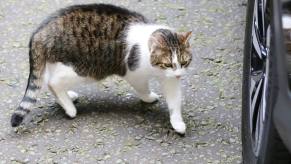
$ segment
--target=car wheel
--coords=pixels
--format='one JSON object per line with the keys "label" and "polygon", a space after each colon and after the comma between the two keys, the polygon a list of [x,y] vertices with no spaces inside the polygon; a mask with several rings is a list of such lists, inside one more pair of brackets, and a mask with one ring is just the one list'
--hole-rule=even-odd
{"label": "car wheel", "polygon": [[248,164],[265,164],[272,163],[276,164],[281,163],[291,163],[290,156],[279,137],[273,124],[272,117],[272,113],[276,97],[275,67],[272,65],[272,61],[276,60],[276,56],[272,52],[272,35],[274,35],[271,28],[272,8],[271,1],[263,0],[249,0],[248,2],[245,38],[243,74],[242,101],[242,131],[243,163]]}

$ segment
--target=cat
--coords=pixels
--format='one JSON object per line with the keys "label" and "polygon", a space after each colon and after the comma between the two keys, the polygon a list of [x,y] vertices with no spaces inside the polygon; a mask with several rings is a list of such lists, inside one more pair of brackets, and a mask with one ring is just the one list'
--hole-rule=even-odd
{"label": "cat", "polygon": [[170,122],[175,131],[181,134],[185,134],[186,126],[182,118],[181,109],[182,94],[181,89],[181,76],[183,76],[192,59],[191,47],[189,42],[192,32],[175,32],[172,28],[162,25],[152,24],[142,15],[136,12],[123,8],[107,4],[88,4],[71,6],[58,11],[45,20],[32,35],[29,44],[29,54],[30,70],[27,87],[23,98],[19,106],[12,115],[11,120],[12,127],[16,127],[20,125],[25,117],[30,111],[43,84],[47,85],[61,106],[69,117],[75,118],[77,111],[72,101],[79,96],[76,92],[68,90],[73,86],[91,81],[99,81],[111,75],[118,75],[124,79],[136,90],[137,94],[141,100],[148,103],[152,103],[158,100],[159,96],[148,88],[148,82],[150,78],[156,77],[162,85],[164,95],[169,109],[170,117]]}

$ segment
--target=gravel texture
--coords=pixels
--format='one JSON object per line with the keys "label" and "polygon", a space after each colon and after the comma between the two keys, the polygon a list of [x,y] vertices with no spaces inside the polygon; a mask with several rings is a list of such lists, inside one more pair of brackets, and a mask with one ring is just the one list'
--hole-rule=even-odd
{"label": "gravel texture", "polygon": [[[246,4],[245,0],[121,0],[96,1],[90,0],[85,1],[77,0],[0,0],[0,106],[1,110],[0,121],[0,163],[134,163],[156,164],[187,163],[201,164],[208,163],[241,163],[240,119],[241,99],[241,85],[243,40]],[[140,12],[150,19],[173,27],[180,31],[193,30],[192,42],[194,57],[187,76],[183,77],[183,89],[184,93],[183,108],[183,115],[188,128],[185,137],[180,137],[171,128],[164,98],[154,104],[144,104],[136,96],[132,88],[118,77],[111,77],[99,83],[75,88],[82,95],[76,105],[79,113],[75,119],[68,119],[62,109],[56,104],[53,96],[45,90],[40,96],[39,101],[24,126],[14,129],[10,125],[10,116],[19,103],[24,93],[29,70],[28,57],[28,41],[32,32],[44,18],[57,9],[74,4],[92,3],[102,2],[111,3],[129,8]],[[152,81],[151,85],[154,91],[161,94],[157,81]]]}

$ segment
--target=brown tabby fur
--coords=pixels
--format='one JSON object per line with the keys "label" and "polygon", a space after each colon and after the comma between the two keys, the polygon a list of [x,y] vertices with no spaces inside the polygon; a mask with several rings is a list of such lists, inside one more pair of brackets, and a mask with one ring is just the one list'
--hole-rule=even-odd
{"label": "brown tabby fur", "polygon": [[174,69],[175,70],[177,66],[176,65],[172,63],[172,54],[176,53],[178,58],[179,63],[181,63],[182,67],[187,67],[190,63],[192,59],[192,55],[190,45],[188,41],[189,38],[191,34],[191,32],[183,33],[174,33],[171,31],[167,29],[159,29],[152,34],[152,36],[149,41],[149,45],[151,53],[151,63],[153,66],[157,66],[163,69],[169,68],[170,67]]}
{"label": "brown tabby fur", "polygon": [[124,43],[123,36],[126,32],[128,25],[134,22],[141,22],[145,23],[146,19],[140,14],[121,8],[110,5],[100,4],[96,5],[90,5],[74,6],[60,11],[57,15],[52,17],[33,34],[31,41],[31,52],[33,67],[41,67],[46,64],[43,62],[61,62],[65,64],[73,66],[76,72],[81,76],[89,76],[97,79],[101,79],[112,74],[124,75],[126,71],[125,63],[123,61],[125,57],[125,52],[126,44]]}

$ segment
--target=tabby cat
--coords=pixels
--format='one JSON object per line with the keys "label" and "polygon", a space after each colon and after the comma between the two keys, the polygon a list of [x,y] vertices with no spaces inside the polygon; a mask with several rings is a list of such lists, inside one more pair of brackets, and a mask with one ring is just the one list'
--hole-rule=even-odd
{"label": "tabby cat", "polygon": [[185,70],[190,64],[192,57],[189,41],[192,32],[179,33],[168,27],[149,23],[147,19],[140,14],[117,6],[105,4],[90,4],[88,5],[77,5],[62,9],[55,13],[45,20],[33,34],[30,40],[29,49],[30,72],[27,86],[25,94],[19,106],[12,115],[11,122],[12,127],[18,126],[22,123],[24,118],[30,111],[32,107],[36,102],[36,97],[43,84],[46,84],[68,116],[74,118],[77,111],[72,101],[78,97],[78,93],[68,90],[73,86],[77,84],[101,80],[111,75],[118,75],[127,81],[136,91],[141,100],[145,102],[150,103],[157,101],[159,96],[149,90],[148,85],[149,78],[156,77],[161,83],[170,113],[170,122],[176,132],[184,134],[186,129],[185,123],[183,121],[181,111],[181,102],[180,77],[185,74]]}

